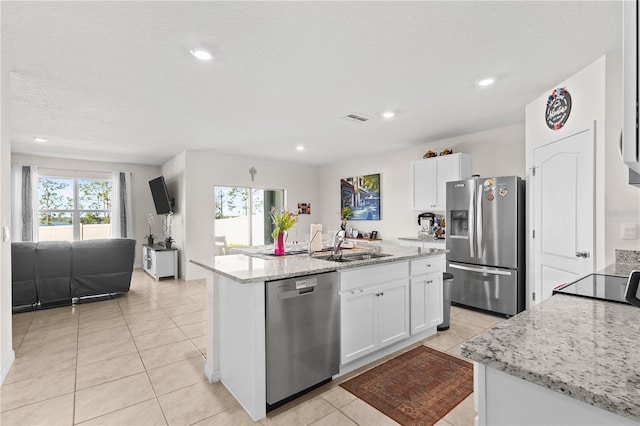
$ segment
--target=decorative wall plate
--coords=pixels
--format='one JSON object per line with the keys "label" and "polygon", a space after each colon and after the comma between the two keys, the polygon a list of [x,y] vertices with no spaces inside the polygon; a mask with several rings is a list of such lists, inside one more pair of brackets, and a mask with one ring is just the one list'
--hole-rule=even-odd
{"label": "decorative wall plate", "polygon": [[551,94],[548,98],[545,114],[545,120],[548,127],[553,130],[557,130],[562,128],[568,119],[571,111],[572,101],[569,92],[564,88],[558,88],[553,90]]}

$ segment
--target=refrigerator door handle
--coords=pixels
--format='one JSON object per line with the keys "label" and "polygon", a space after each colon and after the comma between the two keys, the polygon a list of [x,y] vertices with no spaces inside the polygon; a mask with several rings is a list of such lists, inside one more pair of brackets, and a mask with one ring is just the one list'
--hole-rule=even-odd
{"label": "refrigerator door handle", "polygon": [[[470,195],[469,202],[468,224],[469,230],[469,250],[471,258],[475,258],[475,215],[474,196],[473,191]],[[473,185],[470,186],[473,188]]]}
{"label": "refrigerator door handle", "polygon": [[477,216],[476,220],[476,224],[477,232],[476,230],[477,240],[477,257],[479,258],[484,255],[484,250],[483,227],[483,213],[482,208],[483,190],[483,186],[481,183],[478,187],[477,198],[477,208],[476,212]]}
{"label": "refrigerator door handle", "polygon": [[473,272],[484,273],[492,275],[496,275],[511,276],[513,271],[498,270],[494,269],[489,269],[477,268],[460,265],[449,263],[449,268]]}

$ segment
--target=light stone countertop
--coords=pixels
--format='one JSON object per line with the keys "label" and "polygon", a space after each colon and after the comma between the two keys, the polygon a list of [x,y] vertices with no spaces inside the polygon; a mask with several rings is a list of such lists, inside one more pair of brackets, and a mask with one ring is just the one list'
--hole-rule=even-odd
{"label": "light stone countertop", "polygon": [[415,237],[399,237],[398,240],[413,241],[427,242],[440,243],[444,245],[445,245],[446,240],[444,239],[438,239],[434,237],[425,237],[421,238]]}
{"label": "light stone countertop", "polygon": [[640,422],[640,311],[636,306],[566,295],[558,294],[499,324],[464,343],[461,349],[462,355],[477,362],[600,408]]}
{"label": "light stone countertop", "polygon": [[623,277],[628,278],[633,270],[640,270],[640,264],[613,263],[602,269],[597,272],[598,274],[611,275]]}
{"label": "light stone countertop", "polygon": [[[206,269],[212,271],[241,283],[249,283],[283,279],[307,275],[400,261],[445,254],[446,250],[442,249],[406,247],[390,245],[383,245],[379,249],[380,253],[391,255],[389,256],[364,260],[355,260],[348,262],[336,262],[317,259],[317,255],[311,256],[307,254],[289,255],[278,257],[270,257],[257,253],[251,256],[243,254],[210,257],[205,259],[191,259],[190,262]],[[372,252],[373,250],[366,249],[345,251],[345,257],[358,252]],[[325,255],[330,253],[324,251]]]}

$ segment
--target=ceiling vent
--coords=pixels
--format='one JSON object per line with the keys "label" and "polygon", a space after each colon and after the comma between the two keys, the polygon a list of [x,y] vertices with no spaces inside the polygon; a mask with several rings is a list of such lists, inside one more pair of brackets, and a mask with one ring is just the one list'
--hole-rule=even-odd
{"label": "ceiling vent", "polygon": [[365,122],[370,120],[372,118],[363,115],[354,113],[350,113],[350,114],[344,116],[343,119],[352,121],[357,122]]}

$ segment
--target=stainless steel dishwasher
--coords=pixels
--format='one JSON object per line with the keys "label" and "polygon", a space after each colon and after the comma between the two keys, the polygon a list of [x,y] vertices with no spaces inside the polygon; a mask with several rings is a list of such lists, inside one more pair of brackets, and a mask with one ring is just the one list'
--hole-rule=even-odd
{"label": "stainless steel dishwasher", "polygon": [[338,273],[332,272],[275,281],[266,282],[266,366],[267,410],[274,408],[306,391],[331,380],[332,376],[339,372],[340,337],[340,306]]}

